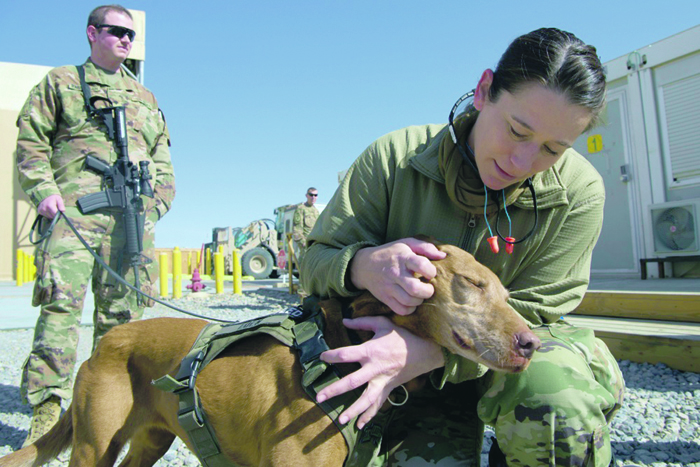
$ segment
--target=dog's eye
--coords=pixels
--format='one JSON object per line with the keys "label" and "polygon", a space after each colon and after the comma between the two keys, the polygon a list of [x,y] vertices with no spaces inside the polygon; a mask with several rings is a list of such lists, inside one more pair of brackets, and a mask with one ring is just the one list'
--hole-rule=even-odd
{"label": "dog's eye", "polygon": [[464,276],[463,278],[465,279],[468,284],[473,286],[483,291],[485,285],[483,282]]}
{"label": "dog's eye", "polygon": [[474,300],[478,301],[482,299],[485,290],[481,287],[479,282],[469,277],[463,275],[455,274],[450,282],[451,282],[451,286],[452,296],[457,303],[473,303]]}

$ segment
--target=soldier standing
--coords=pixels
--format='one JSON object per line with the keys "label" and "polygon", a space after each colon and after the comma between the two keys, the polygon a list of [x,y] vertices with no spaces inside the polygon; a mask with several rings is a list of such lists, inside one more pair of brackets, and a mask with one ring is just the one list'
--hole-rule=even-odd
{"label": "soldier standing", "polygon": [[314,226],[319,215],[319,211],[314,205],[318,196],[317,188],[311,187],[306,190],[306,202],[299,205],[295,212],[293,222],[293,230],[292,237],[297,246],[297,256],[300,262],[307,245],[307,238],[309,234]]}
{"label": "soldier standing", "polygon": [[[131,13],[119,4],[96,7],[89,15],[86,33],[91,49],[90,56],[83,65],[84,81],[80,77],[76,66],[65,66],[53,69],[31,92],[18,118],[17,164],[20,184],[42,216],[52,220],[61,210],[70,218],[87,242],[111,268],[124,275],[127,281],[134,283],[134,275],[124,254],[125,240],[124,222],[120,210],[101,209],[84,216],[76,206],[77,199],[104,189],[102,176],[84,169],[86,155],[93,155],[112,165],[118,156],[104,123],[88,114],[81,84],[86,84],[96,104],[125,107],[129,155],[134,164],[144,161],[149,162],[154,198],[144,198],[145,222],[143,244],[144,256],[154,259],[154,225],[169,209],[175,194],[174,176],[169,149],[169,135],[163,115],[153,94],[127,74],[122,67],[130,52],[135,35]],[[25,445],[33,443],[55,424],[60,414],[62,399],[71,397],[71,381],[76,360],[79,324],[88,283],[91,278],[95,300],[93,349],[104,334],[114,326],[143,317],[143,305],[138,303],[136,294],[109,276],[82,245],[65,222],[59,221],[52,233],[37,246],[36,259],[37,272],[32,305],[41,307],[31,352],[23,367],[21,389],[22,401],[33,406],[33,417]],[[156,263],[152,262],[138,270],[143,291],[150,294],[156,270]]]}

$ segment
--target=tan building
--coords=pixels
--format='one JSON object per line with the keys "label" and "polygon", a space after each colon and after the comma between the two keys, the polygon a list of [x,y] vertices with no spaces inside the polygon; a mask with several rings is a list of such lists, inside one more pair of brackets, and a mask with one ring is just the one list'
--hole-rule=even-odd
{"label": "tan building", "polygon": [[[36,211],[28,198],[20,188],[16,171],[15,152],[17,133],[16,121],[20,110],[30,91],[47,73],[54,66],[47,66],[0,62],[0,220],[0,280],[15,280],[16,254],[18,248],[29,254],[34,254],[34,247],[30,242],[28,237],[31,226],[36,216]],[[143,65],[145,58],[145,12],[130,10],[134,18],[134,27],[137,33],[127,65],[138,77],[143,82]],[[75,58],[81,61],[87,53],[87,52]]]}
{"label": "tan building", "polygon": [[19,186],[16,169],[15,152],[17,133],[16,121],[20,110],[30,91],[47,73],[52,67],[0,62],[0,123],[0,216],[3,220],[0,224],[0,280],[10,280],[15,278],[16,251],[20,248],[28,254],[34,254],[33,247],[28,239],[29,230],[36,215],[35,209]]}

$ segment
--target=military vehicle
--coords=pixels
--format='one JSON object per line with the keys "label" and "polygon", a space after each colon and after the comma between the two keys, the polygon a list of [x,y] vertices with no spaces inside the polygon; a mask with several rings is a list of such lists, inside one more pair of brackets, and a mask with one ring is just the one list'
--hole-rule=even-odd
{"label": "military vehicle", "polygon": [[257,279],[268,278],[276,267],[276,258],[279,251],[278,235],[274,222],[270,219],[261,219],[253,222],[244,228],[236,228],[226,227],[213,229],[212,244],[212,251],[216,253],[221,245],[224,259],[224,271],[227,275],[232,273],[233,265],[233,250],[237,248],[240,252],[242,274],[252,276]]}
{"label": "military vehicle", "polygon": [[[274,209],[275,219],[262,219],[254,221],[244,228],[222,227],[213,229],[212,243],[204,245],[213,252],[218,252],[221,245],[223,252],[225,274],[232,274],[233,257],[232,253],[235,248],[240,251],[242,274],[246,276],[251,276],[257,279],[276,277],[282,272],[278,263],[280,251],[284,250],[284,255],[289,261],[289,254],[286,243],[287,235],[292,233],[293,225],[293,217],[298,204],[289,204]],[[320,212],[326,205],[316,205]]]}

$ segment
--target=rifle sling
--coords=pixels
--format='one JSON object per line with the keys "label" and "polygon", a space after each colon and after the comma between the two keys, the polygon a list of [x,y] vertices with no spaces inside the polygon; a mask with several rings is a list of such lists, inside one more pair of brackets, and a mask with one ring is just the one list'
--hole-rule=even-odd
{"label": "rifle sling", "polygon": [[[112,106],[112,102],[108,99],[103,97],[96,96],[93,98],[89,87],[86,82],[85,75],[85,71],[83,65],[77,65],[76,68],[80,79],[80,83],[82,92],[84,98],[85,106],[87,113],[89,117],[94,117],[100,115],[100,111],[93,105],[93,100],[103,100],[109,103],[109,106]],[[112,138],[112,131],[110,131],[110,138]]]}

